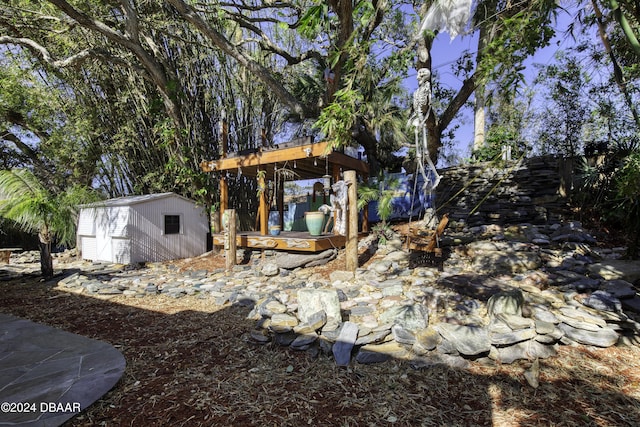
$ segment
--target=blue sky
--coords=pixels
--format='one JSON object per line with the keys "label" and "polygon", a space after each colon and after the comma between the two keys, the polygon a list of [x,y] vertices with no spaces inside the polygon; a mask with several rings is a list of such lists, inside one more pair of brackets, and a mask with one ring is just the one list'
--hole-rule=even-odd
{"label": "blue sky", "polygon": [[[432,59],[433,69],[438,75],[442,84],[446,87],[457,89],[462,85],[462,81],[452,73],[451,67],[460,56],[463,51],[468,50],[474,54],[477,50],[477,34],[459,36],[452,40],[447,32],[441,32],[435,39],[432,50]],[[569,12],[560,11],[558,16],[556,36],[549,46],[539,51],[531,58],[525,62],[526,68],[524,72],[527,85],[532,85],[537,73],[534,64],[548,64],[552,63],[557,52],[571,47],[572,43],[571,39],[563,34],[573,19],[573,14],[569,9]],[[463,159],[470,156],[470,147],[473,141],[473,113],[469,108],[460,113],[456,120],[462,127],[456,132],[456,144],[455,149]],[[409,79],[410,84],[415,80],[415,72],[413,69]],[[439,163],[440,168],[443,163]]]}

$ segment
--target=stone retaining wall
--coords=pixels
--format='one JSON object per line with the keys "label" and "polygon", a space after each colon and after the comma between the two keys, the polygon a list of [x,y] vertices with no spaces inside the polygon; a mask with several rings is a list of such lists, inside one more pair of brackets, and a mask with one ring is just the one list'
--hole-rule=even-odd
{"label": "stone retaining wall", "polygon": [[502,167],[492,166],[489,162],[451,167],[440,171],[442,178],[436,192],[436,203],[439,213],[449,213],[450,220],[472,226],[484,224],[508,224],[525,223],[540,224],[564,219],[567,208],[567,198],[573,187],[573,159],[561,159],[550,156],[540,156],[516,162],[508,162]]}

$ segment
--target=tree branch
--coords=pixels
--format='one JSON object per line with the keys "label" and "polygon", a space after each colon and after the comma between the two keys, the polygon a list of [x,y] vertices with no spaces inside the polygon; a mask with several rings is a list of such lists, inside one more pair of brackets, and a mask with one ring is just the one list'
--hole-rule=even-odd
{"label": "tree branch", "polygon": [[64,59],[58,60],[54,60],[49,52],[45,47],[30,39],[26,38],[6,36],[0,36],[0,44],[11,44],[23,46],[27,48],[46,63],[57,68],[62,68],[74,66],[84,61],[88,58],[95,56],[98,51],[93,49],[86,49]]}
{"label": "tree branch", "polygon": [[476,76],[475,74],[464,81],[462,86],[440,117],[437,124],[438,128],[440,132],[448,127],[448,126],[455,117],[464,104],[469,98],[476,88]]}
{"label": "tree branch", "polygon": [[132,4],[127,0],[122,0],[127,20],[133,18],[134,23],[124,23],[127,30],[131,30],[135,33],[124,35],[98,20],[92,18],[70,5],[66,0],[48,0],[71,18],[87,29],[98,32],[117,44],[127,49],[136,56],[147,72],[161,94],[166,111],[176,127],[182,129],[184,125],[180,112],[179,106],[173,99],[174,95],[170,89],[169,80],[161,63],[141,45],[139,38],[133,38],[133,35],[137,34],[137,19]]}
{"label": "tree branch", "polygon": [[[293,55],[272,42],[266,33],[259,27],[253,24],[251,20],[248,19],[240,14],[233,13],[226,11],[231,16],[233,21],[237,23],[240,27],[249,30],[260,37],[256,39],[246,39],[236,45],[252,41],[259,44],[264,50],[275,54],[281,57],[287,61],[288,65],[295,65],[312,58],[316,59],[320,61],[324,61],[324,57],[319,51],[310,50],[299,55]],[[283,21],[271,20],[267,20],[278,23]]]}
{"label": "tree branch", "polygon": [[281,82],[274,77],[269,70],[252,59],[241,50],[236,47],[220,33],[207,24],[199,14],[182,0],[167,0],[184,18],[198,29],[216,45],[222,51],[235,59],[242,66],[250,71],[265,84],[268,88],[272,90],[278,99],[295,113],[301,117],[305,117],[309,115],[311,110],[301,103],[289,92],[286,89]]}

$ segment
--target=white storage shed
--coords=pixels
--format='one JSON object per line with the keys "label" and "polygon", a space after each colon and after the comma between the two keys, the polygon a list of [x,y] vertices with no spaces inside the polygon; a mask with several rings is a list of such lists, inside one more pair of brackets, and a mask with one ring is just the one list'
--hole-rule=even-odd
{"label": "white storage shed", "polygon": [[203,207],[197,206],[195,202],[173,193],[162,193],[145,195],[122,197],[80,206],[80,211],[77,231],[79,248],[83,259],[95,261],[103,261],[126,264],[142,262],[154,262],[198,256],[206,251],[209,228],[208,218]]}

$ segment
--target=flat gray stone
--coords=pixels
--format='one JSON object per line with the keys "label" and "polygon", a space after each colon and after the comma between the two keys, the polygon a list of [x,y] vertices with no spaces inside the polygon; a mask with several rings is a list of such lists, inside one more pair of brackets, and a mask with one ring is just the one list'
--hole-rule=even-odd
{"label": "flat gray stone", "polygon": [[598,274],[606,280],[610,280],[621,279],[626,281],[632,283],[640,279],[640,263],[636,260],[604,260],[600,262],[591,264],[587,268],[592,273]]}
{"label": "flat gray stone", "polygon": [[530,360],[534,360],[540,358],[546,358],[554,356],[556,352],[554,345],[548,345],[532,340],[530,341],[526,341],[510,346],[498,348],[493,347],[489,357],[504,364],[510,364],[517,360],[523,359]]}
{"label": "flat gray stone", "polygon": [[601,327],[606,327],[606,321],[602,317],[596,316],[583,310],[577,308],[571,307],[561,307],[557,316],[561,320],[567,324],[566,317]]}
{"label": "flat gray stone", "polygon": [[504,322],[510,329],[514,330],[525,329],[534,327],[534,321],[533,319],[511,314],[501,313],[496,316],[496,320]]}
{"label": "flat gray stone", "polygon": [[635,297],[622,300],[622,304],[625,310],[634,311],[632,312],[640,313],[640,297],[637,296]]}
{"label": "flat gray stone", "polygon": [[489,333],[484,327],[459,325],[444,323],[439,323],[435,328],[445,340],[451,343],[460,354],[471,356],[489,352],[491,347]]}
{"label": "flat gray stone", "polygon": [[439,333],[432,327],[428,327],[428,328],[417,331],[416,336],[416,344],[413,345],[418,347],[423,350],[428,351],[434,350],[441,341],[441,337]]}
{"label": "flat gray stone", "polygon": [[359,336],[354,345],[358,346],[376,343],[382,342],[392,331],[388,330],[374,331],[363,336]]}
{"label": "flat gray stone", "polygon": [[262,268],[261,273],[268,277],[271,277],[279,275],[280,269],[277,264],[273,263],[266,263]]}
{"label": "flat gray stone", "polygon": [[372,364],[385,362],[392,357],[388,354],[384,353],[363,348],[361,348],[358,352],[355,359],[357,363],[364,364]]}
{"label": "flat gray stone", "polygon": [[506,333],[491,334],[491,344],[496,346],[501,345],[499,346],[511,345],[534,338],[537,334],[535,328],[529,328],[527,329],[522,329],[513,331]]}
{"label": "flat gray stone", "polygon": [[275,261],[278,267],[291,270],[300,267],[309,265],[315,262],[320,262],[328,260],[333,257],[335,257],[335,253],[334,249],[329,249],[320,253],[308,254],[298,254],[284,253],[276,256]]}
{"label": "flat gray stone", "polygon": [[[0,402],[34,403],[33,411],[18,413],[1,412],[0,417],[0,424],[12,425],[51,426],[60,425],[86,408],[112,388],[124,373],[125,361],[123,355],[108,343],[92,339],[8,315],[0,314]],[[47,404],[51,404],[57,409],[49,412]]]}
{"label": "flat gray stone", "polygon": [[332,283],[337,281],[344,282],[348,282],[354,279],[355,276],[353,272],[349,271],[339,270],[335,270],[331,272],[329,276]]}
{"label": "flat gray stone", "polygon": [[602,311],[617,312],[622,311],[622,306],[620,300],[607,292],[603,291],[595,291],[590,295],[582,300],[583,304],[591,308]]}
{"label": "flat gray stone", "polygon": [[352,322],[344,322],[337,340],[333,346],[332,350],[336,364],[339,366],[348,366],[351,359],[351,352],[356,341],[359,329],[358,325]]}
{"label": "flat gray stone", "polygon": [[380,323],[395,323],[410,331],[414,331],[428,327],[429,311],[423,304],[410,304],[412,305],[395,306],[390,308],[380,315]]}
{"label": "flat gray stone", "polygon": [[310,334],[314,333],[322,328],[326,324],[327,320],[326,314],[324,311],[320,311],[308,317],[307,321],[298,325],[294,328],[294,332],[298,334]]}
{"label": "flat gray stone", "polygon": [[632,284],[625,280],[617,279],[615,280],[604,281],[601,285],[600,289],[607,292],[615,297],[621,299],[628,298],[632,298],[637,294]]}
{"label": "flat gray stone", "polygon": [[416,338],[414,334],[410,331],[404,328],[400,325],[395,324],[391,329],[393,337],[399,343],[412,345],[416,342]]}
{"label": "flat gray stone", "polygon": [[566,337],[581,344],[606,348],[615,345],[619,339],[619,335],[612,329],[608,328],[601,328],[596,331],[591,331],[575,328],[566,324],[562,323],[557,326],[563,331]]}
{"label": "flat gray stone", "polygon": [[524,297],[522,291],[518,289],[510,291],[502,291],[495,294],[490,297],[487,303],[487,311],[490,316],[496,316],[500,314],[504,314],[520,316],[522,315],[522,309],[524,302]]}
{"label": "flat gray stone", "polygon": [[274,314],[271,318],[270,328],[277,333],[285,333],[293,330],[293,328],[299,324],[298,320],[295,316],[285,313],[277,313],[279,314]]}
{"label": "flat gray stone", "polygon": [[504,272],[519,273],[539,268],[542,264],[542,260],[538,254],[533,252],[516,252],[508,253],[495,251],[497,252],[491,252],[481,253],[474,257],[472,262],[475,269],[481,272],[488,273]]}
{"label": "flat gray stone", "polygon": [[299,335],[291,342],[290,347],[295,350],[300,350],[298,351],[306,350],[318,339],[318,335],[314,333]]}

